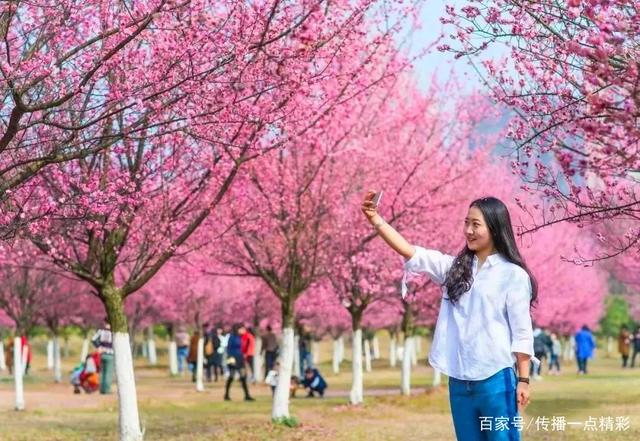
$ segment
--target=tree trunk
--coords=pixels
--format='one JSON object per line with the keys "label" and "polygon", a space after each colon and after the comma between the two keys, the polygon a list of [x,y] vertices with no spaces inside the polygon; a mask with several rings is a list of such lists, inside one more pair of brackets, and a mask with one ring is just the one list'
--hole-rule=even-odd
{"label": "tree trunk", "polygon": [[278,381],[273,400],[272,415],[272,419],[276,420],[282,418],[289,418],[289,402],[290,384],[292,372],[294,353],[294,332],[292,324],[283,320],[285,324],[282,333],[282,344],[280,354],[280,369]]}
{"label": "tree trunk", "polygon": [[203,374],[204,354],[204,337],[201,335],[198,340],[197,345],[197,351],[196,368],[195,366],[196,372],[196,391],[200,392],[204,392]]}
{"label": "tree trunk", "polygon": [[366,372],[370,372],[372,371],[371,360],[371,347],[370,343],[368,339],[364,339],[364,348],[365,364],[365,368]]}
{"label": "tree trunk", "polygon": [[6,370],[7,369],[4,351],[4,345],[2,340],[0,338],[0,371]]}
{"label": "tree trunk", "polygon": [[353,329],[352,356],[352,387],[350,393],[350,403],[354,405],[358,405],[363,403],[363,377],[362,354],[362,328]]}
{"label": "tree trunk", "polygon": [[433,387],[437,387],[441,385],[441,372],[437,369],[434,368],[434,375],[432,385]]}
{"label": "tree trunk", "polygon": [[312,359],[314,366],[318,365],[320,363],[319,344],[320,343],[313,339],[311,343]]}
{"label": "tree trunk", "polygon": [[61,360],[60,339],[56,334],[53,339],[53,346],[54,368],[54,381],[59,384],[62,380]]}
{"label": "tree trunk", "polygon": [[176,342],[172,340],[169,344],[168,352],[170,375],[173,376],[179,375],[178,374],[177,347]]}
{"label": "tree trunk", "polygon": [[256,335],[255,340],[255,350],[253,362],[254,381],[260,381],[264,378],[263,369],[262,339],[260,335]]}
{"label": "tree trunk", "polygon": [[415,336],[415,340],[416,352],[417,355],[421,355],[422,353],[422,338],[419,336]]}
{"label": "tree trunk", "polygon": [[607,346],[606,357],[608,358],[610,357],[613,350],[613,338],[610,336],[608,336],[607,339]]}
{"label": "tree trunk", "polygon": [[342,335],[341,334],[338,340],[339,346],[338,351],[339,349],[338,356],[338,363],[342,363],[340,362],[344,361],[344,336]]}
{"label": "tree trunk", "polygon": [[340,370],[340,346],[339,339],[334,339],[333,342],[333,350],[332,363],[333,373],[335,374],[339,374]]}
{"label": "tree trunk", "polygon": [[414,352],[414,344],[413,337],[409,336],[410,337],[405,337],[404,346],[404,351],[402,359],[401,387],[401,393],[406,396],[410,395],[411,391],[411,377],[412,359],[412,355]]}
{"label": "tree trunk", "polygon": [[295,334],[294,333],[293,352],[293,360],[292,375],[296,375],[299,376],[300,374],[301,365],[299,346],[299,335]]}
{"label": "tree trunk", "polygon": [[148,336],[147,340],[148,352],[148,360],[150,365],[153,366],[157,365],[157,354],[154,334],[152,325],[148,329]]}
{"label": "tree trunk", "polygon": [[68,336],[65,336],[64,339],[64,344],[63,348],[64,354],[64,358],[67,359],[69,358],[69,340]]}
{"label": "tree trunk", "polygon": [[47,342],[47,369],[51,371],[52,370],[54,369],[54,343],[53,339],[49,338]]}
{"label": "tree trunk", "polygon": [[22,349],[22,356],[21,360],[22,374],[23,376],[26,375],[26,371],[28,367],[29,351],[30,351],[29,347],[25,345]]}
{"label": "tree trunk", "polygon": [[15,390],[15,410],[19,411],[25,409],[24,389],[23,385],[22,346],[22,339],[18,335],[14,340],[14,366],[13,366]]}
{"label": "tree trunk", "polygon": [[144,437],[141,429],[138,411],[137,396],[131,347],[123,301],[120,291],[111,286],[102,288],[101,297],[105,306],[112,331],[119,410],[119,425],[120,441],[140,441]]}
{"label": "tree trunk", "polygon": [[391,333],[390,335],[389,356],[390,367],[396,367],[397,363],[397,337],[396,333]]}
{"label": "tree trunk", "polygon": [[380,359],[380,354],[379,339],[375,335],[372,340],[373,357],[374,361]]}
{"label": "tree trunk", "polygon": [[[417,356],[416,341],[417,337],[412,335],[411,339],[412,339],[411,350],[409,353],[410,355],[412,367],[417,365]],[[405,349],[406,351],[406,347],[405,345]]]}
{"label": "tree trunk", "polygon": [[88,356],[89,350],[89,340],[86,336],[83,340],[82,345],[80,357],[80,361],[83,362],[85,361],[87,356]]}
{"label": "tree trunk", "polygon": [[141,349],[141,356],[144,358],[149,359],[148,343],[143,337],[143,341],[140,347]]}

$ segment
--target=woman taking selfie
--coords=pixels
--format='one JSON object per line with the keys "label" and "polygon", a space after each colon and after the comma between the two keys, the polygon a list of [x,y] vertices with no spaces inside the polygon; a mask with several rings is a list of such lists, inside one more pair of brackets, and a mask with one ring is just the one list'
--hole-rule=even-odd
{"label": "woman taking selfie", "polygon": [[[405,273],[425,273],[442,288],[443,294],[429,359],[430,365],[449,376],[450,403],[456,436],[459,441],[494,440],[520,440],[518,412],[529,404],[529,364],[533,354],[533,338],[530,307],[537,297],[537,287],[517,248],[507,207],[498,199],[490,197],[475,200],[470,204],[464,223],[463,233],[466,243],[459,255],[454,256],[412,245],[377,213],[377,194],[369,191],[362,205],[362,210],[378,233],[390,247],[405,258]],[[403,292],[407,289],[403,281]]]}

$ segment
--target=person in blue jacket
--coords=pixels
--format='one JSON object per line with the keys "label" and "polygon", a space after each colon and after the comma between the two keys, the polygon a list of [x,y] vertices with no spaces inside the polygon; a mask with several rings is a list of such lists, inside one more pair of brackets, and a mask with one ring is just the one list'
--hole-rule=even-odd
{"label": "person in blue jacket", "polygon": [[304,380],[302,381],[302,385],[309,390],[307,397],[308,398],[314,397],[316,392],[320,395],[321,399],[324,395],[324,392],[327,387],[327,383],[316,368],[307,368],[304,373]]}
{"label": "person in blue jacket", "polygon": [[578,374],[587,374],[587,360],[593,357],[593,351],[596,346],[594,338],[588,326],[587,325],[583,325],[580,331],[575,335],[576,351],[576,355],[578,366]]}

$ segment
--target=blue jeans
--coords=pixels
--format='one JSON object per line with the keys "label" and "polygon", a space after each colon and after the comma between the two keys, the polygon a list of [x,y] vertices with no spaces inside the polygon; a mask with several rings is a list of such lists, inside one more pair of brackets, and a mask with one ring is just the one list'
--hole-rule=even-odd
{"label": "blue jeans", "polygon": [[513,367],[507,367],[486,379],[477,381],[460,380],[453,378],[449,378],[449,385],[450,403],[457,441],[517,441],[521,439],[518,427],[522,427],[522,421],[514,419],[518,416],[516,390],[516,377]]}
{"label": "blue jeans", "polygon": [[188,355],[189,347],[187,346],[182,346],[177,348],[177,352],[178,370],[182,374],[183,370],[184,363]]}
{"label": "blue jeans", "polygon": [[304,372],[306,368],[314,368],[313,364],[312,353],[308,351],[304,350],[300,350],[300,378],[304,380]]}

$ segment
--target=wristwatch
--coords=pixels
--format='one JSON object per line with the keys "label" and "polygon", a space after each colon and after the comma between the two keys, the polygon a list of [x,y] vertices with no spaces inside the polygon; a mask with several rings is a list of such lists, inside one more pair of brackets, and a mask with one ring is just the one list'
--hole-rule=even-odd
{"label": "wristwatch", "polygon": [[517,377],[517,381],[525,383],[530,384],[530,378],[528,377]]}

